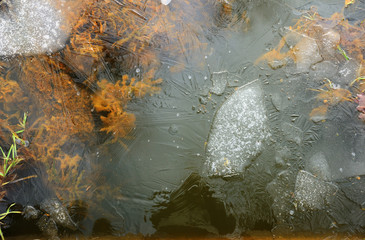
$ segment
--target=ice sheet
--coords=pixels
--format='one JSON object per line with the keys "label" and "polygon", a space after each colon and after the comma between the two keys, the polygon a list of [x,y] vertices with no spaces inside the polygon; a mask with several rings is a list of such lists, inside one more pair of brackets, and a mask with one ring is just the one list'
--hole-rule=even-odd
{"label": "ice sheet", "polygon": [[263,93],[258,79],[245,85],[232,94],[217,112],[211,129],[206,151],[207,155],[204,168],[207,175],[212,176],[216,175],[219,176],[229,175],[243,172],[245,167],[249,166],[252,159],[260,153],[264,145],[264,141],[268,139],[270,135],[267,122],[263,100]]}
{"label": "ice sheet", "polygon": [[24,0],[16,0],[9,2],[0,13],[0,56],[8,55],[21,54],[29,55],[56,51],[64,46],[67,36],[61,28],[64,23],[61,15],[61,11],[52,6],[47,0],[34,0],[30,1]]}

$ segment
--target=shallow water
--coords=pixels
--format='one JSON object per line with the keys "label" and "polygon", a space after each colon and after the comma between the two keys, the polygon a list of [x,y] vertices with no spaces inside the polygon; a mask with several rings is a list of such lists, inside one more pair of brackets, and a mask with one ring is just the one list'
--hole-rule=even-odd
{"label": "shallow water", "polygon": [[[306,60],[298,63],[289,60],[286,66],[271,67],[265,62],[256,62],[262,55],[275,48],[282,38],[302,15],[310,15],[313,4],[321,17],[328,18],[343,9],[344,1],[321,0],[313,1],[290,0],[230,1],[224,5],[222,1],[166,1],[162,6],[158,0],[144,3],[117,0],[111,4],[110,11],[120,8],[133,20],[120,20],[122,32],[117,38],[111,22],[98,24],[98,43],[90,47],[101,46],[101,50],[78,52],[77,45],[92,26],[82,24],[68,43],[73,49],[53,53],[50,68],[45,67],[50,84],[36,74],[27,75],[30,60],[36,66],[48,66],[48,56],[23,57],[7,55],[3,81],[11,79],[18,83],[27,98],[3,103],[4,118],[12,113],[19,119],[20,112],[28,111],[30,131],[23,137],[31,139],[29,150],[36,158],[42,155],[50,183],[59,199],[69,210],[71,217],[79,218],[79,236],[141,234],[145,236],[188,236],[192,235],[215,236],[240,236],[251,230],[263,230],[280,236],[299,231],[334,234],[338,232],[363,234],[364,218],[362,210],[363,187],[355,180],[365,173],[365,162],[362,154],[364,123],[357,119],[356,102],[350,100],[332,107],[324,119],[315,122],[310,119],[311,110],[317,106],[316,90],[320,89],[332,73],[328,64],[318,65],[325,53],[315,59],[309,49],[315,44],[307,44],[295,54],[303,56]],[[246,114],[254,123],[267,124],[270,134],[247,121],[247,125],[233,121],[231,127],[246,135],[236,137],[244,139],[253,132],[252,136],[265,136],[248,140],[261,145],[244,162],[230,165],[236,170],[215,174],[215,168],[206,174],[205,168],[214,157],[208,147],[221,144],[209,142],[213,135],[227,134],[227,131],[210,131],[219,117],[218,112],[237,89],[257,79],[262,92],[261,101],[260,114]],[[101,79],[114,84],[125,75],[141,80],[145,78],[152,69],[152,79],[161,78],[160,90],[129,99],[128,104],[119,106],[130,114],[121,125],[127,134],[116,128],[109,132],[102,130],[106,123],[103,119],[112,111],[104,105],[95,103],[100,95],[116,102],[126,96],[112,90],[104,95]],[[357,0],[355,6],[346,9],[345,13],[354,18],[364,9],[363,3]],[[333,83],[349,88],[349,82],[339,82],[346,77],[333,75]],[[226,144],[216,148],[225,156],[224,149],[237,147],[229,144],[231,137],[227,136]],[[348,70],[335,55],[334,66]],[[326,159],[311,159],[317,152],[323,152]],[[26,79],[39,78],[44,85],[22,79],[26,75]],[[112,47],[119,37],[127,40]],[[344,210],[333,211],[334,206],[342,205]],[[357,64],[353,73],[349,79],[356,79]],[[30,201],[25,200],[18,204],[27,205]],[[92,5],[85,1],[85,10]],[[223,166],[229,165],[230,161],[222,161]],[[264,114],[268,120],[259,122]],[[352,183],[359,188],[347,188]],[[329,162],[327,169],[321,161]],[[17,201],[15,196],[7,201]],[[102,2],[95,9],[102,9]],[[75,97],[75,102],[67,101]]]}

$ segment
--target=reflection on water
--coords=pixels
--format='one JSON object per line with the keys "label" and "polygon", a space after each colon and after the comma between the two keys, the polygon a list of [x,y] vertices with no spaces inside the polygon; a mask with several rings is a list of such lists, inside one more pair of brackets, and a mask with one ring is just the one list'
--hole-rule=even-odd
{"label": "reflection on water", "polygon": [[[357,116],[362,109],[363,79],[363,17],[364,2],[360,0],[350,4],[343,1],[260,0],[255,2],[238,0],[162,1],[158,0],[142,1],[125,0],[81,1],[59,0],[50,5],[63,17],[61,28],[70,34],[65,46],[59,51],[49,48],[45,55],[30,55],[29,50],[15,56],[3,51],[0,66],[0,92],[1,146],[8,151],[24,111],[28,116],[24,130],[18,137],[29,142],[29,146],[18,144],[18,155],[25,159],[2,182],[3,201],[0,208],[4,211],[12,203],[26,214],[14,214],[5,221],[9,227],[7,234],[15,234],[23,224],[30,226],[25,231],[50,237],[71,235],[88,236],[139,234],[146,236],[231,236],[268,234],[278,236],[301,232],[307,234],[364,234],[363,175],[365,171],[363,152],[364,124]],[[19,8],[20,0],[0,2],[0,20],[13,21],[11,13]],[[0,37],[0,45],[7,41]],[[360,103],[355,99],[359,93]],[[6,38],[17,37],[10,34]]]}

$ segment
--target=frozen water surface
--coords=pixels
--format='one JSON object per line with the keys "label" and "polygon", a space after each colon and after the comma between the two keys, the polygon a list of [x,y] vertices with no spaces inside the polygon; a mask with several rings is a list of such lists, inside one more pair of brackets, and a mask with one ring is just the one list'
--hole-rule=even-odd
{"label": "frozen water surface", "polygon": [[264,147],[264,143],[270,135],[267,124],[267,120],[265,108],[263,102],[263,93],[258,79],[241,87],[237,90],[227,99],[216,113],[209,136],[206,153],[207,157],[204,167],[207,175],[212,176],[222,176],[242,173],[246,167],[250,164],[252,159],[260,153]]}
{"label": "frozen water surface", "polygon": [[[18,175],[26,178],[33,174],[40,177],[22,182],[21,188],[9,191],[12,195],[0,208],[5,211],[9,204],[16,202],[32,213],[47,212],[35,225],[45,222],[70,228],[55,212],[78,224],[79,232],[88,236],[139,234],[150,236],[230,236],[248,235],[257,230],[278,236],[301,232],[323,232],[327,237],[339,232],[364,234],[365,123],[358,119],[357,104],[353,97],[364,88],[353,79],[362,76],[361,63],[352,53],[362,54],[363,50],[347,49],[347,43],[359,28],[353,29],[349,36],[339,35],[346,27],[335,25],[346,21],[319,20],[313,11],[326,18],[343,10],[344,0],[320,0],[313,1],[295,0],[220,1],[210,0],[187,1],[152,0],[140,5],[141,1],[118,0],[108,1],[85,1],[92,14],[82,16],[68,42],[63,27],[63,9],[47,0],[2,0],[13,4],[0,9],[0,55],[12,56],[0,64],[0,113],[2,121],[6,119],[5,113],[11,116],[9,122],[18,123],[19,112],[27,111],[29,115],[25,137],[28,142],[25,151],[34,151],[37,132],[49,135],[54,127],[58,132],[54,140],[41,143],[43,153],[57,153],[57,158],[47,176],[44,165]],[[355,22],[355,17],[362,21],[364,0],[359,0],[342,11],[350,22]],[[140,98],[131,93],[138,87],[160,78],[155,91]],[[47,183],[55,174],[62,174],[57,190]],[[91,125],[83,139],[78,136],[75,129],[85,127],[87,122]],[[129,120],[134,123],[127,135],[114,139],[120,134]],[[48,116],[51,123],[45,127],[37,115]],[[339,43],[350,57],[348,61],[338,50]],[[260,57],[273,50],[278,52],[259,62]],[[59,191],[67,192],[71,197],[57,199]],[[2,148],[8,150],[9,142],[1,136]],[[60,159],[75,164],[73,168],[61,168],[65,164]],[[299,18],[303,20],[304,28],[293,26]],[[48,198],[59,205],[41,205]],[[117,21],[122,22],[115,33],[111,30]],[[89,49],[90,40],[96,40],[95,49]],[[68,178],[63,175],[76,172],[77,178]],[[76,189],[72,192],[65,187],[67,182]],[[57,228],[47,228],[50,233],[57,234]],[[72,108],[84,104],[84,111]],[[63,130],[68,133],[67,139],[61,138]],[[282,49],[276,48],[285,36]],[[115,118],[106,118],[115,110]],[[115,104],[108,108],[108,99]],[[107,11],[106,20],[100,12]],[[114,121],[122,116],[126,118],[122,121]],[[32,186],[23,193],[24,186]],[[63,145],[50,148],[59,142]]]}

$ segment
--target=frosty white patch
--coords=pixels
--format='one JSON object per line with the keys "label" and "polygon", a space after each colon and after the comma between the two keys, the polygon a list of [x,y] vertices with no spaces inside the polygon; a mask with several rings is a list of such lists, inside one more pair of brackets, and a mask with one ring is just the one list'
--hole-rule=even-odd
{"label": "frosty white patch", "polygon": [[270,135],[267,124],[267,120],[266,113],[263,101],[263,93],[259,81],[255,80],[241,87],[228,98],[217,112],[213,122],[208,141],[206,152],[207,158],[204,165],[203,174],[210,176],[225,176],[243,172],[245,168],[250,164],[252,159],[262,151],[264,142]]}
{"label": "frosty white patch", "polygon": [[161,0],[161,3],[165,5],[167,5],[172,1],[170,0]]}
{"label": "frosty white patch", "polygon": [[64,46],[67,36],[61,29],[63,24],[63,19],[60,12],[52,6],[48,0],[11,0],[2,4],[7,4],[0,11],[0,56],[18,54],[24,54],[28,55],[56,51]]}

